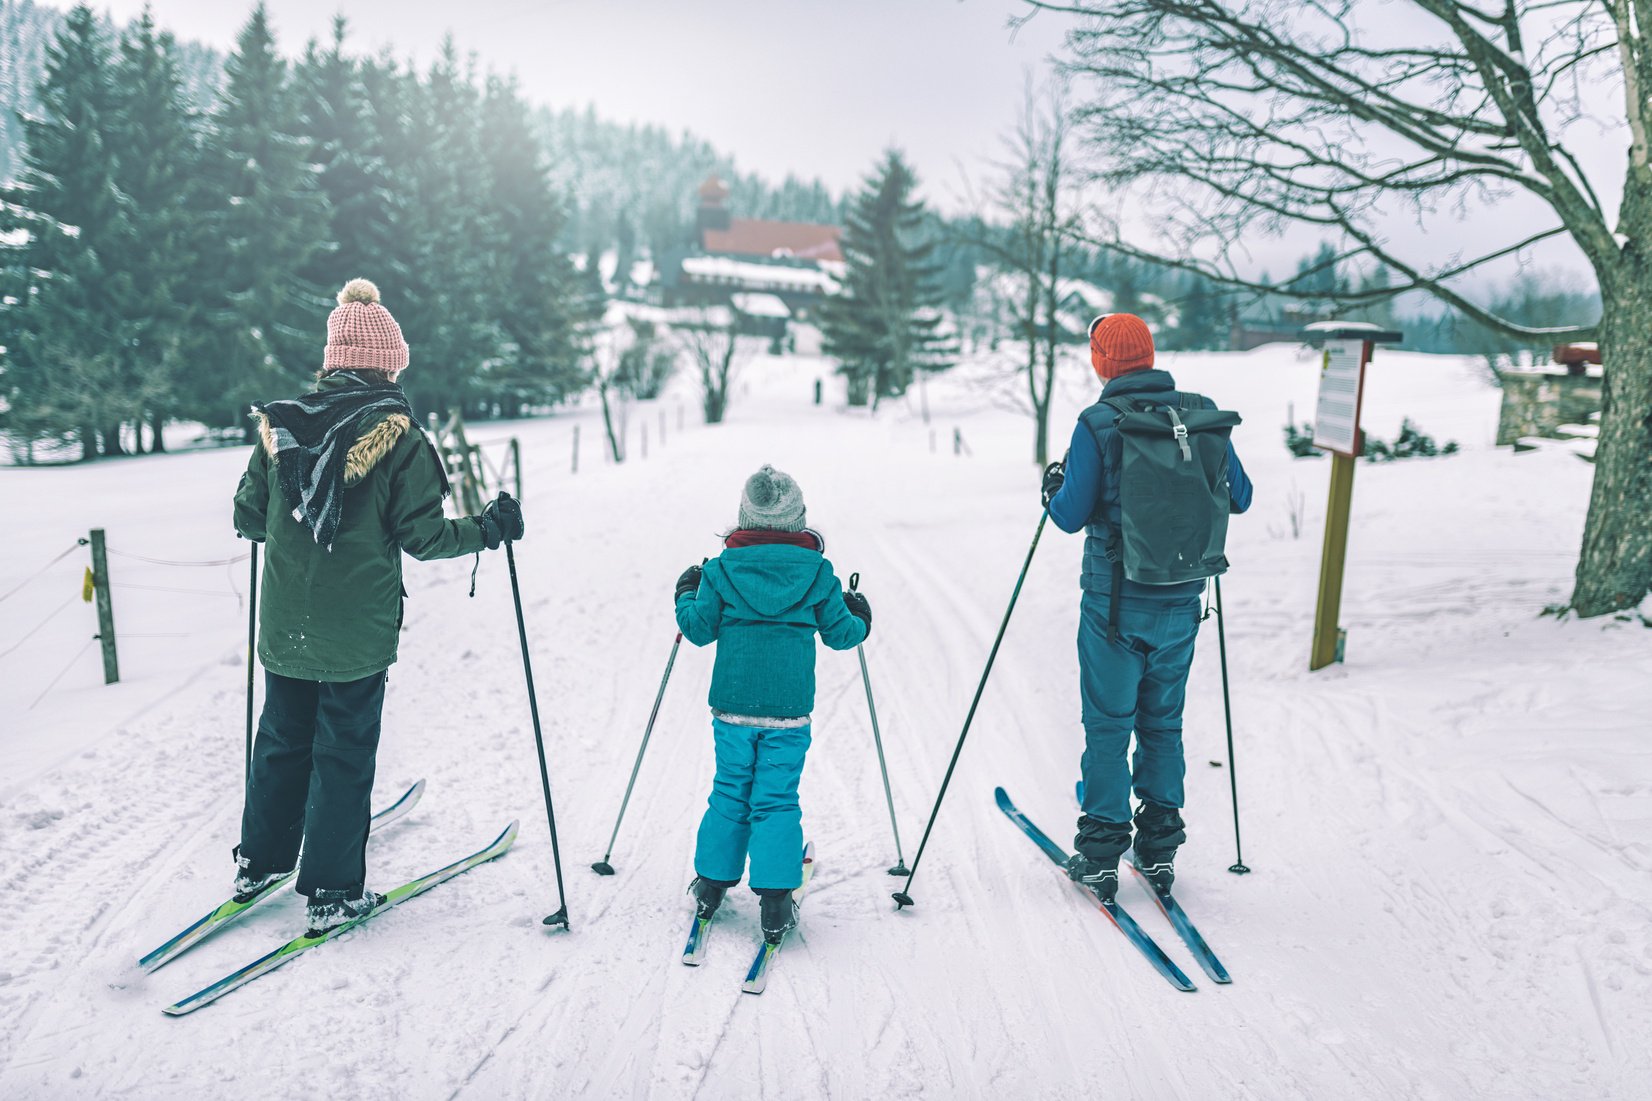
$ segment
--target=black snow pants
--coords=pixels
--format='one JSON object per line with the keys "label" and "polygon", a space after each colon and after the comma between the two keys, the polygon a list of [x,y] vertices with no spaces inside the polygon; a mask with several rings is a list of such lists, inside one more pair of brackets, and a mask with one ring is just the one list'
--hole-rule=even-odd
{"label": "black snow pants", "polygon": [[253,874],[291,870],[303,855],[296,890],[310,896],[318,889],[346,891],[345,898],[361,897],[365,879],[365,853],[386,674],[382,672],[354,681],[334,683],[289,679],[266,670],[266,698],[259,724],[247,787],[239,853],[248,858]]}

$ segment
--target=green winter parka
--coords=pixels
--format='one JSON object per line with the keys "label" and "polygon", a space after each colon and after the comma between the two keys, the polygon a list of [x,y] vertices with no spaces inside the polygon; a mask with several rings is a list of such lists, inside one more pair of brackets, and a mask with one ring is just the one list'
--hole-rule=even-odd
{"label": "green winter parka", "polygon": [[[384,670],[395,662],[402,615],[402,551],[422,560],[457,557],[483,549],[482,529],[471,519],[449,520],[442,511],[448,487],[438,456],[425,434],[400,413],[369,420],[347,455],[341,523],[331,549],[318,545],[307,526],[293,515],[281,494],[268,422],[259,414],[260,437],[234,497],[234,526],[243,537],[265,544],[257,653],[266,670],[288,678],[324,682],[350,682]],[[317,384],[320,390],[349,383],[326,376]]]}

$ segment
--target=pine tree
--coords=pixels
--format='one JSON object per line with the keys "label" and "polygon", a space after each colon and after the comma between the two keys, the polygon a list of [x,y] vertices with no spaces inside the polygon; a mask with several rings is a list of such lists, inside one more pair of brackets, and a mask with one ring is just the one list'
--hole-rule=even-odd
{"label": "pine tree", "polygon": [[1228,304],[1214,283],[1203,275],[1193,274],[1187,281],[1181,297],[1178,323],[1166,347],[1177,349],[1204,350],[1224,347],[1228,337],[1227,324]]}
{"label": "pine tree", "polygon": [[482,105],[481,153],[491,169],[488,211],[510,229],[497,254],[499,287],[493,299],[493,311],[508,339],[503,361],[492,375],[492,396],[506,416],[519,416],[527,407],[561,401],[585,385],[583,324],[592,319],[580,316],[572,291],[577,276],[570,261],[557,245],[565,221],[562,197],[552,190],[544,149],[533,125],[532,114],[513,81],[490,78]]}
{"label": "pine tree", "polygon": [[117,318],[115,349],[122,387],[139,407],[150,429],[151,450],[164,450],[163,425],[177,398],[187,360],[182,352],[197,314],[188,282],[195,259],[194,213],[187,199],[189,184],[199,165],[198,134],[188,107],[172,35],[158,32],[147,8],[122,37],[114,77],[116,126],[110,130],[117,186],[124,215],[118,247],[108,251],[109,298]]}
{"label": "pine tree", "polygon": [[118,325],[109,308],[107,256],[124,231],[109,140],[114,109],[108,41],[90,7],[80,4],[69,13],[55,41],[47,48],[45,74],[38,90],[39,114],[25,119],[21,181],[4,192],[4,230],[22,231],[16,243],[6,244],[7,304],[3,385],[9,429],[25,440],[78,437],[83,460],[96,458],[100,433],[106,455],[121,451],[120,424],[136,413],[122,387],[113,348]]}
{"label": "pine tree", "polygon": [[939,271],[933,257],[937,242],[925,204],[913,197],[917,179],[898,151],[890,150],[850,209],[842,242],[848,266],[841,294],[824,304],[818,313],[828,353],[840,361],[839,371],[849,376],[849,403],[860,405],[902,395],[920,371],[937,371],[949,366],[950,342],[940,331]]}
{"label": "pine tree", "polygon": [[502,224],[487,208],[493,175],[481,152],[480,94],[461,69],[450,38],[421,86],[412,74],[403,74],[404,131],[400,136],[399,171],[407,174],[411,194],[397,231],[405,238],[410,255],[402,294],[386,296],[413,350],[413,367],[402,380],[419,411],[484,410],[494,391],[492,377],[503,357],[505,340],[498,322],[499,267],[496,258],[508,240]]}
{"label": "pine tree", "polygon": [[303,131],[309,142],[308,161],[315,166],[316,181],[331,210],[330,248],[318,249],[303,272],[306,281],[326,291],[360,275],[393,287],[400,272],[385,270],[395,234],[396,183],[388,168],[360,62],[344,52],[348,21],[340,14],[333,20],[332,37],[325,50],[312,39],[292,76]]}
{"label": "pine tree", "polygon": [[314,257],[328,246],[329,211],[308,159],[309,147],[284,61],[277,53],[265,6],[260,2],[239,34],[235,51],[225,64],[226,82],[206,140],[200,204],[208,212],[197,221],[204,231],[198,288],[212,329],[191,353],[211,366],[192,396],[195,416],[213,426],[244,425],[246,404],[296,389],[320,364],[328,297],[302,276]]}

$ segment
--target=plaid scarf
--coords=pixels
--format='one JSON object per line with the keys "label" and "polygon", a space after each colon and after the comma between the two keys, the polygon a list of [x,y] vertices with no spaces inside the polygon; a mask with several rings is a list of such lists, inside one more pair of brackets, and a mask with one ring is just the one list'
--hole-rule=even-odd
{"label": "plaid scarf", "polygon": [[363,423],[371,415],[401,413],[412,419],[413,411],[399,385],[368,383],[346,371],[334,376],[348,378],[357,385],[311,393],[292,399],[253,404],[254,410],[266,416],[275,450],[279,487],[294,517],[308,526],[318,544],[330,548],[340,524],[347,454],[361,436]]}

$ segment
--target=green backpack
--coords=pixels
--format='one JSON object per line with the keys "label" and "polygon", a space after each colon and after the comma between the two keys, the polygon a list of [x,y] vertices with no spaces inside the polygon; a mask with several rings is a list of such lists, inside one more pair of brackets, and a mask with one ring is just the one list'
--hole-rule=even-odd
{"label": "green backpack", "polygon": [[1119,596],[1121,574],[1139,584],[1168,585],[1213,577],[1226,571],[1225,540],[1231,507],[1228,458],[1231,429],[1242,422],[1238,413],[1203,407],[1207,400],[1196,394],[1176,393],[1173,404],[1128,397],[1102,400],[1119,414],[1114,423],[1122,442],[1120,497],[1122,523],[1113,536],[1109,557],[1115,562],[1113,596]]}

